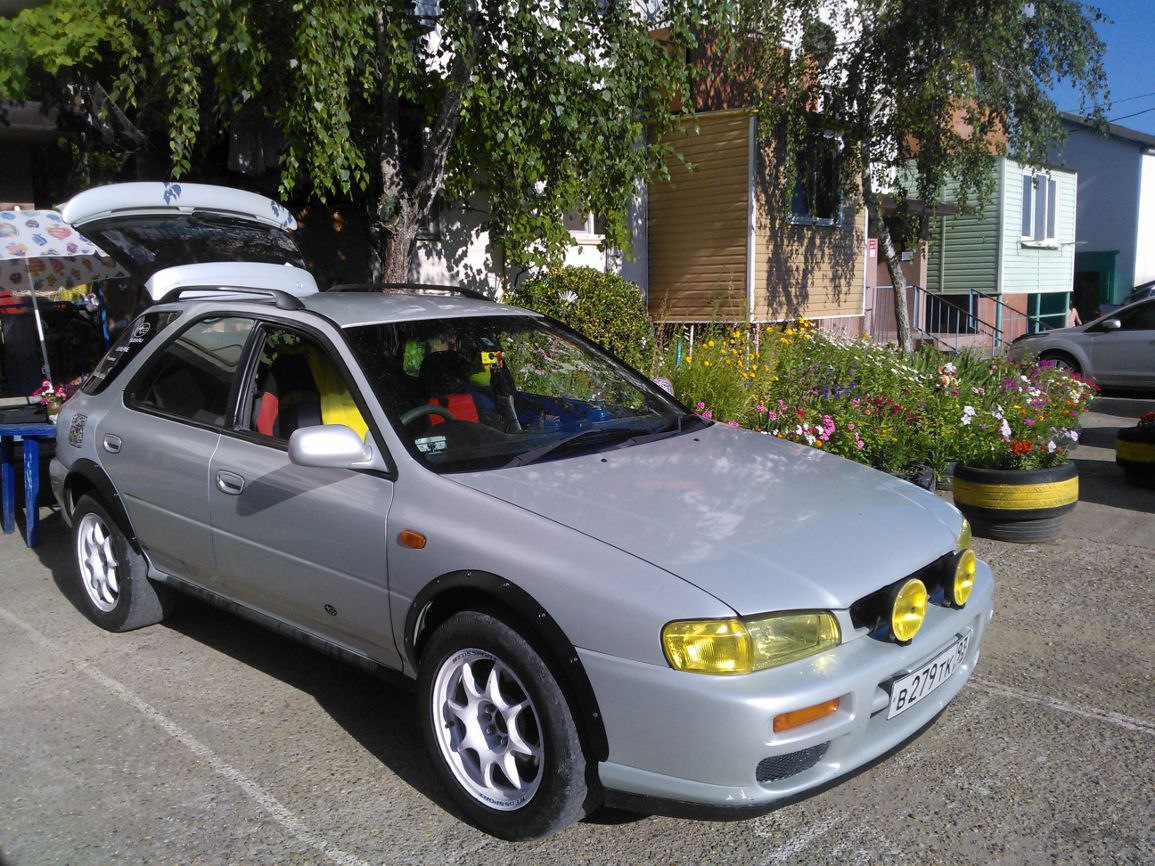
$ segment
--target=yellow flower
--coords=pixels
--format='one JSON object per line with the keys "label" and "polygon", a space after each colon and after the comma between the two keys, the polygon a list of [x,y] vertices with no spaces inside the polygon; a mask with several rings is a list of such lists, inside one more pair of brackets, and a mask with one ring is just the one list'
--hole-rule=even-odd
{"label": "yellow flower", "polygon": [[711,361],[707,360],[706,360],[703,362],[704,366],[709,366],[711,365]]}
{"label": "yellow flower", "polygon": [[715,346],[715,341],[713,340],[709,340],[706,346],[711,347],[711,348]]}

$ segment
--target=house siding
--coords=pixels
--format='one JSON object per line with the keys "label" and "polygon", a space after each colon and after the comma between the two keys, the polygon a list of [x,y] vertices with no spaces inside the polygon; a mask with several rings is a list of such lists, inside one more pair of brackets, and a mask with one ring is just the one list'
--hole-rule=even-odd
{"label": "house siding", "polygon": [[[937,223],[930,242],[927,269],[927,290],[940,293],[995,292],[998,286],[999,200],[991,202],[982,214],[958,214],[936,217]],[[950,202],[955,200],[956,183],[951,182],[944,189],[942,200]]]}
{"label": "house siding", "polygon": [[1072,291],[1074,273],[1077,178],[1075,172],[1049,168],[1048,173],[1057,181],[1056,248],[1026,246],[1021,240],[1022,182],[1023,167],[1011,160],[1002,160],[1001,167],[1003,256],[998,290],[1004,293],[1043,293]]}
{"label": "house siding", "polygon": [[759,144],[755,187],[754,282],[752,318],[756,321],[776,321],[803,316],[816,319],[863,315],[866,271],[866,209],[857,206],[853,196],[844,196],[839,224],[829,226],[792,223],[790,209],[783,192],[784,182],[773,145]]}
{"label": "house siding", "polygon": [[668,158],[670,181],[649,186],[649,307],[653,317],[665,321],[743,320],[746,316],[749,206],[749,115],[745,111],[698,115],[696,134],[692,129],[668,140],[695,170],[691,171],[676,157]]}

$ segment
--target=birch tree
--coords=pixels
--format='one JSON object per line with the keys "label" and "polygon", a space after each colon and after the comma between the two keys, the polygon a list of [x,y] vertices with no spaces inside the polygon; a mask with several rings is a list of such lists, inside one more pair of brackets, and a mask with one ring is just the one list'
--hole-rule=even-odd
{"label": "birch tree", "polygon": [[1075,0],[786,0],[739,0],[732,21],[737,46],[734,72],[754,84],[762,125],[782,137],[788,159],[803,151],[816,130],[839,137],[840,182],[845,194],[858,197],[867,209],[894,286],[897,331],[901,348],[910,353],[913,343],[899,249],[928,241],[933,214],[949,181],[955,203],[962,209],[983,208],[994,192],[994,163],[1003,154],[1029,165],[1044,165],[1048,150],[1063,138],[1063,128],[1049,91],[1058,80],[1071,81],[1082,94],[1084,114],[1102,120],[1108,97],[1102,62],[1104,47],[1094,26],[1106,20],[1099,10]]}

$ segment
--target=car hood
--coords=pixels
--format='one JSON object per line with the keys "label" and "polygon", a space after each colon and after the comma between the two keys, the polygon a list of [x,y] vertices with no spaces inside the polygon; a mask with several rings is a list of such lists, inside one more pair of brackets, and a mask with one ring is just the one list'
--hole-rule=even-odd
{"label": "car hood", "polygon": [[646,444],[521,467],[452,475],[457,482],[549,519],[643,559],[694,584],[744,615],[779,609],[846,608],[857,599],[912,572],[953,549],[962,518],[951,505],[913,484],[815,449],[716,424],[703,430]]}

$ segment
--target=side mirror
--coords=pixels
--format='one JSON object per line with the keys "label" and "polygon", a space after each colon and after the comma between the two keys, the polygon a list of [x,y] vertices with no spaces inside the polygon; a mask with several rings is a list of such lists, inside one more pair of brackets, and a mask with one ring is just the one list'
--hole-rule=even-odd
{"label": "side mirror", "polygon": [[349,427],[339,424],[332,424],[306,427],[298,429],[291,434],[288,446],[289,460],[296,465],[320,468],[355,468],[359,465],[369,466],[374,457],[374,451]]}
{"label": "side mirror", "polygon": [[1106,332],[1119,330],[1122,326],[1121,320],[1115,318],[1109,318],[1102,321],[1099,326],[1101,330]]}

